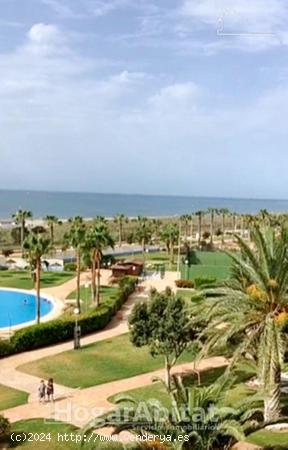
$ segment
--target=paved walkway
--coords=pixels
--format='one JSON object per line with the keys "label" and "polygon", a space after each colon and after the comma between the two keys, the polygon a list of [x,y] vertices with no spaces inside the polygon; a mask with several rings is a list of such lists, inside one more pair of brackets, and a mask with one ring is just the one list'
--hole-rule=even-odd
{"label": "paved walkway", "polygon": [[[57,398],[54,404],[48,403],[44,405],[34,401],[33,404],[19,406],[8,410],[4,411],[4,415],[12,422],[18,421],[22,419],[43,418],[47,420],[52,419],[71,423],[78,427],[82,427],[94,418],[99,416],[113,409],[115,406],[109,402],[108,398],[118,393],[138,388],[149,385],[153,382],[154,377],[164,377],[164,370],[158,370],[149,373],[96,386],[81,390],[71,390],[65,395]],[[223,357],[214,357],[206,360],[202,360],[197,367],[197,370],[201,371],[226,365],[228,361]],[[186,374],[194,370],[194,363],[189,363],[176,366],[173,370],[174,373]]]}

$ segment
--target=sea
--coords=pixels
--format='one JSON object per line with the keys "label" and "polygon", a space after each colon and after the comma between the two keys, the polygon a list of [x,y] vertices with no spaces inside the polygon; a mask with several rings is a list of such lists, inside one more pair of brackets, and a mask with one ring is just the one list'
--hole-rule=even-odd
{"label": "sea", "polygon": [[288,200],[229,198],[183,196],[143,195],[117,194],[89,193],[57,192],[10,190],[0,190],[0,220],[10,219],[12,214],[19,209],[32,210],[34,219],[40,219],[49,214],[64,219],[78,215],[88,218],[97,216],[114,217],[118,212],[130,217],[135,217],[139,215],[153,217],[175,216],[185,214],[190,214],[199,210],[205,211],[209,208],[227,208],[231,212],[250,214],[254,214],[265,208],[270,212],[281,213],[288,212]]}

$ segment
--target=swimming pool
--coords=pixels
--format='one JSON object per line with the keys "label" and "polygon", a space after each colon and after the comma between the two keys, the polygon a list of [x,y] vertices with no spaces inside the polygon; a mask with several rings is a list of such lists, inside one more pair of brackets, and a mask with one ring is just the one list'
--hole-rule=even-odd
{"label": "swimming pool", "polygon": [[[30,321],[32,324],[36,317],[36,296],[27,291],[12,289],[0,289],[0,329],[13,327],[18,325],[27,325]],[[51,300],[41,297],[40,310],[41,317],[44,317],[53,311],[54,305]]]}

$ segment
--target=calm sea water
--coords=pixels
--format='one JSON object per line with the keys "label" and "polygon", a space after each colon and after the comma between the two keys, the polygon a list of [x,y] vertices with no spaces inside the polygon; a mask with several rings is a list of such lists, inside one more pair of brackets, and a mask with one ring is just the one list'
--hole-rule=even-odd
{"label": "calm sea water", "polygon": [[31,210],[35,218],[41,218],[48,214],[52,214],[62,218],[66,218],[78,215],[85,217],[91,217],[99,215],[110,217],[120,212],[128,216],[146,215],[147,216],[166,216],[192,213],[198,210],[205,210],[210,207],[221,208],[228,208],[231,212],[246,213],[256,213],[262,209],[266,209],[272,212],[288,212],[288,200],[269,200],[197,197],[132,195],[112,194],[80,193],[73,193],[34,191],[16,191],[0,190],[0,219],[6,219],[11,217],[11,214],[20,208]]}

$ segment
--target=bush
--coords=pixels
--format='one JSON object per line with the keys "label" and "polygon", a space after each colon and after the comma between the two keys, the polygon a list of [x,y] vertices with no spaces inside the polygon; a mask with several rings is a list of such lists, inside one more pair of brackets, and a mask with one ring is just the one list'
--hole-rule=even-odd
{"label": "bush", "polygon": [[216,282],[216,278],[212,277],[198,277],[194,279],[194,282],[195,288],[200,288],[205,286],[208,285],[214,284]]}
{"label": "bush", "polygon": [[4,417],[5,416],[0,415],[0,440],[4,439],[5,438],[10,434],[11,430],[11,428],[9,420]]}
{"label": "bush", "polygon": [[71,272],[75,272],[77,268],[77,267],[76,263],[72,262],[69,262],[64,264],[64,271]]}
{"label": "bush", "polygon": [[[0,341],[0,358],[9,354],[18,353],[43,347],[56,344],[68,340],[73,339],[75,322],[73,317],[66,317],[62,319],[58,319],[37,325],[33,325],[15,332],[10,341]],[[77,321],[81,327],[81,334],[85,335],[103,329],[110,322],[112,318],[125,302],[135,289],[138,279],[135,277],[126,277],[121,280],[118,293],[103,305],[100,305],[97,309],[80,315]]]}
{"label": "bush", "polygon": [[181,280],[176,280],[175,283],[178,288],[194,288],[194,281],[190,280],[180,279]]}
{"label": "bush", "polygon": [[7,356],[11,354],[12,352],[12,346],[10,342],[11,341],[5,340],[1,340],[0,338],[0,356]]}

